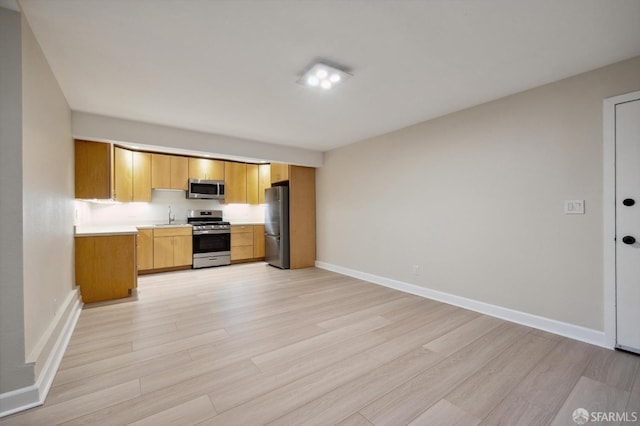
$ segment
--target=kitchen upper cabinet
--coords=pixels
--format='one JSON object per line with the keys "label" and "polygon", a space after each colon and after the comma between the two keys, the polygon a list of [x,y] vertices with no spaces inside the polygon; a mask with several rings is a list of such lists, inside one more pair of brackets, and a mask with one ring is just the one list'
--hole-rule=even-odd
{"label": "kitchen upper cabinet", "polygon": [[189,178],[195,179],[216,180],[225,180],[225,161],[190,157],[188,160]]}
{"label": "kitchen upper cabinet", "polygon": [[160,229],[153,229],[153,269],[167,268],[192,265],[192,231],[191,227],[168,227]]}
{"label": "kitchen upper cabinet", "polygon": [[114,147],[114,160],[115,200],[123,202],[129,202],[133,201],[142,202],[151,202],[151,154],[147,153],[131,151],[120,147]]}
{"label": "kitchen upper cabinet", "polygon": [[189,175],[189,162],[187,157],[162,154],[152,154],[151,157],[151,184],[153,189],[168,189],[187,190],[187,183]]}
{"label": "kitchen upper cabinet", "polygon": [[271,187],[270,164],[261,164],[259,167],[259,171],[258,194],[258,204],[265,204],[265,189]]}
{"label": "kitchen upper cabinet", "polygon": [[151,202],[151,154],[147,153],[132,151],[133,175],[133,201],[146,202]]}
{"label": "kitchen upper cabinet", "polygon": [[75,241],[75,271],[76,283],[80,288],[80,292],[84,303],[96,302],[128,297],[137,284],[136,251],[136,234],[128,235],[100,236],[76,236]]}
{"label": "kitchen upper cabinet", "polygon": [[75,140],[75,198],[84,199],[111,199],[111,144],[105,143],[79,140]]}
{"label": "kitchen upper cabinet", "polygon": [[154,256],[153,255],[153,229],[138,229],[137,250],[137,257],[138,271],[144,271],[153,269]]}
{"label": "kitchen upper cabinet", "polygon": [[264,190],[270,186],[270,166],[266,164],[259,165],[255,164],[247,164],[247,204],[264,204]]}
{"label": "kitchen upper cabinet", "polygon": [[289,180],[289,165],[280,163],[271,163],[270,168],[270,175],[272,184]]}
{"label": "kitchen upper cabinet", "polygon": [[247,203],[247,164],[235,162],[225,162],[225,197],[224,202],[228,204],[235,203],[239,203],[243,204]]}

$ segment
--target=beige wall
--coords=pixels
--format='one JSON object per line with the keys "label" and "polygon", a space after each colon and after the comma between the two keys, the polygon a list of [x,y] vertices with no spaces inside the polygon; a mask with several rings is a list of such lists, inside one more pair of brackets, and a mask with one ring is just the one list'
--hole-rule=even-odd
{"label": "beige wall", "polygon": [[56,323],[73,289],[73,237],[74,157],[70,109],[28,24],[23,17],[22,26],[23,104],[23,196],[24,291],[25,347],[28,361],[37,361],[41,351],[46,348],[51,336],[47,333],[52,323]]}
{"label": "beige wall", "polygon": [[[2,152],[0,156],[0,254],[0,394],[34,383],[33,367],[25,364],[24,339],[22,249],[22,172],[21,79],[21,18],[19,13],[0,7],[0,148]],[[0,398],[0,412],[4,411]]]}
{"label": "beige wall", "polygon": [[[45,389],[31,390],[33,385],[44,386],[38,380],[44,364],[53,352],[61,332],[69,316],[75,292],[73,282],[73,144],[70,128],[70,110],[29,26],[20,13],[0,8],[0,117],[0,137],[2,144],[0,163],[1,190],[0,195],[0,267],[0,414],[38,401]],[[50,381],[53,372],[48,371]]]}
{"label": "beige wall", "polygon": [[[597,330],[603,330],[602,183],[602,99],[640,89],[640,56],[636,58],[550,84],[325,153],[324,166],[317,171],[318,260],[331,264]],[[563,199],[586,199],[586,215],[563,215]],[[413,275],[413,265],[420,265],[420,275]]]}

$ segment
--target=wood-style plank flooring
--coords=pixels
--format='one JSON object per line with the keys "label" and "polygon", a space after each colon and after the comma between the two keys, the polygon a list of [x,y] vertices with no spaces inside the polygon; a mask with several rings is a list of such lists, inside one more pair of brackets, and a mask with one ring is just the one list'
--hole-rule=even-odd
{"label": "wood-style plank flooring", "polygon": [[581,406],[589,411],[640,412],[640,356],[612,351],[318,269],[283,271],[259,263],[145,276],[139,279],[139,301],[83,310],[44,406],[1,419],[0,425],[259,425],[263,424],[284,425],[447,425],[546,424],[573,425],[572,412]]}

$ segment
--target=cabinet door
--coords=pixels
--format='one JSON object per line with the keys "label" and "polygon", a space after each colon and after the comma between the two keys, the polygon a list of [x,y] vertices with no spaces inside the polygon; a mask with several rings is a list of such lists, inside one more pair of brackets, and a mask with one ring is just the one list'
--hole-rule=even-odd
{"label": "cabinet door", "polygon": [[171,267],[174,266],[174,237],[154,237],[153,242],[153,265],[154,269]]}
{"label": "cabinet door", "polygon": [[138,232],[137,252],[138,266],[138,270],[148,270],[153,269],[154,265],[153,252],[154,245],[153,234],[153,230],[149,229],[139,229]]}
{"label": "cabinet door", "polygon": [[111,198],[111,159],[110,144],[89,141],[75,140],[75,198],[86,199],[107,199]]}
{"label": "cabinet door", "polygon": [[265,257],[265,230],[264,225],[254,225],[254,230],[253,237],[254,235],[253,250],[253,258],[261,258]]}
{"label": "cabinet door", "polygon": [[129,202],[133,201],[133,159],[131,151],[118,147],[114,147],[114,167],[115,189],[115,197],[116,201],[125,202]]}
{"label": "cabinet door", "polygon": [[263,164],[259,166],[259,174],[258,197],[258,204],[265,204],[265,189],[271,187],[270,164]]}
{"label": "cabinet door", "polygon": [[244,233],[231,233],[231,247],[246,246],[253,246],[254,240],[253,232],[249,231]]}
{"label": "cabinet door", "polygon": [[288,164],[276,163],[271,163],[270,168],[271,183],[275,183],[289,180],[289,168]]}
{"label": "cabinet door", "polygon": [[170,189],[187,190],[188,178],[189,171],[188,161],[188,157],[172,156],[170,158]]}
{"label": "cabinet door", "polygon": [[152,189],[171,189],[171,156],[163,154],[152,154],[151,161],[151,171],[152,175],[151,180]]}
{"label": "cabinet door", "polygon": [[225,180],[225,162],[220,160],[210,160],[211,162],[210,168],[207,174],[207,179],[214,180]]}
{"label": "cabinet door", "polygon": [[133,182],[133,188],[132,201],[143,202],[151,202],[151,154],[140,152],[132,152]]}
{"label": "cabinet door", "polygon": [[192,157],[188,159],[189,178],[194,179],[207,179],[206,177],[209,166],[208,163],[211,160],[200,158],[194,158]]}
{"label": "cabinet door", "polygon": [[247,204],[259,204],[259,166],[255,164],[247,164],[246,167],[247,191]]}
{"label": "cabinet door", "polygon": [[119,235],[117,236],[82,237],[75,237],[75,260],[76,284],[80,286],[83,302],[87,303],[128,297],[131,289],[136,287],[135,235]]}
{"label": "cabinet door", "polygon": [[224,180],[224,161],[200,158],[189,157],[188,161],[189,173],[189,178],[197,179],[216,180]]}
{"label": "cabinet door", "polygon": [[246,163],[229,162],[225,162],[225,203],[229,204],[234,203],[240,203],[245,204],[247,201],[247,191],[246,168]]}
{"label": "cabinet door", "polygon": [[178,266],[191,265],[193,256],[192,253],[192,236],[174,236],[174,266]]}
{"label": "cabinet door", "polygon": [[310,167],[291,166],[289,180],[289,210],[290,232],[290,265],[291,269],[310,267],[314,266],[316,254],[315,249],[316,236],[315,233],[315,169]]}

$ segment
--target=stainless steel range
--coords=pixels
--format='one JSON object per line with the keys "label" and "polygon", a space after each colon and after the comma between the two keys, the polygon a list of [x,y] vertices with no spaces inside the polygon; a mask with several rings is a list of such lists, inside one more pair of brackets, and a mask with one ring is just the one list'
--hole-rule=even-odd
{"label": "stainless steel range", "polygon": [[218,210],[188,210],[187,220],[193,227],[193,269],[217,266],[228,265],[231,263],[230,256],[231,252],[230,239],[231,234],[230,227],[230,223],[222,221],[222,211]]}

